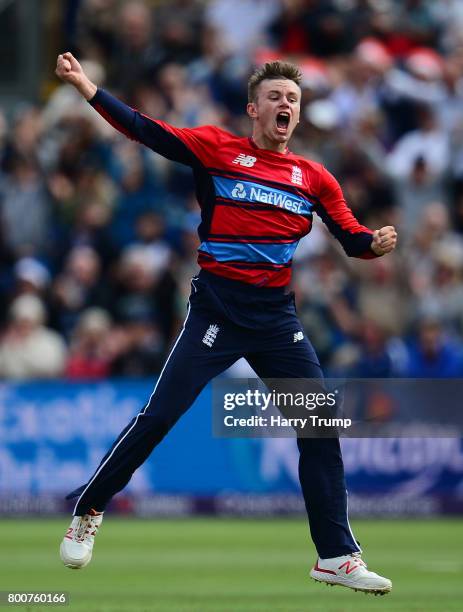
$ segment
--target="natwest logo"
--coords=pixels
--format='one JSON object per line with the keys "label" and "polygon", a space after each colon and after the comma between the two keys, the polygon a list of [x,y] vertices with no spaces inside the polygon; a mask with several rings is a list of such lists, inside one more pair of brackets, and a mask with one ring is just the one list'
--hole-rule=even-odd
{"label": "natwest logo", "polygon": [[238,198],[242,199],[246,198],[247,194],[243,184],[239,182],[238,184],[237,182],[232,192],[232,197],[234,198]]}
{"label": "natwest logo", "polygon": [[257,160],[255,157],[241,153],[233,160],[232,164],[240,165],[244,167],[253,167],[254,165]]}
{"label": "natwest logo", "polygon": [[303,199],[284,191],[265,186],[245,181],[241,182],[233,182],[230,186],[229,179],[225,179],[227,183],[219,182],[216,183],[219,195],[236,200],[244,200],[250,203],[254,202],[274,206],[295,213],[300,214],[309,213],[310,209],[309,204]]}
{"label": "natwest logo", "polygon": [[303,205],[302,201],[294,199],[284,193],[255,187],[251,187],[249,199],[252,201],[273,205],[295,213],[301,213]]}

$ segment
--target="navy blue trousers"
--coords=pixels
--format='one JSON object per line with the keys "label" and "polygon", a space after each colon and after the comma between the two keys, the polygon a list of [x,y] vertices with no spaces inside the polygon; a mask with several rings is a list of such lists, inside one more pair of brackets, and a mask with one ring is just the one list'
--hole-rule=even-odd
{"label": "navy blue trousers", "polygon": [[[68,499],[78,497],[74,514],[83,515],[91,509],[103,510],[114,495],[126,486],[135,470],[146,460],[152,451],[190,406],[207,383],[243,356],[261,378],[309,378],[322,380],[323,376],[315,351],[306,337],[295,343],[295,333],[300,339],[302,329],[296,314],[293,294],[286,294],[281,290],[250,287],[202,271],[192,282],[188,316],[146,406],[124,429],[102,460],[96,471],[88,482],[68,495]],[[347,514],[347,495],[339,439],[332,438],[298,438],[297,442],[300,454],[299,476],[309,520],[311,535],[320,557],[329,558],[360,550],[351,532]],[[215,326],[212,336],[208,332],[211,325]]]}

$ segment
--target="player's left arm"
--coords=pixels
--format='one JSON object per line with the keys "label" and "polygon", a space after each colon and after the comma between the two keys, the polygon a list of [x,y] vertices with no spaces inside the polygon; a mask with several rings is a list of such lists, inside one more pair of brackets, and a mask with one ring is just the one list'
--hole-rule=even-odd
{"label": "player's left arm", "polygon": [[394,226],[386,226],[378,230],[373,231],[359,223],[346,203],[341,187],[335,178],[323,166],[320,177],[320,183],[317,196],[318,200],[315,205],[315,210],[331,232],[339,241],[348,256],[366,259],[378,257],[393,251],[397,241],[397,234]]}

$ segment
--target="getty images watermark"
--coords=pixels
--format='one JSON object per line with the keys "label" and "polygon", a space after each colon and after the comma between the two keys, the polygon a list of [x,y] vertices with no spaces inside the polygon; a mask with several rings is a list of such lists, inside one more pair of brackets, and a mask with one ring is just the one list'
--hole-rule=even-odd
{"label": "getty images watermark", "polygon": [[[230,414],[226,414],[223,419],[224,426],[228,428],[262,428],[271,429],[292,428],[296,430],[310,427],[315,428],[338,427],[347,428],[352,426],[352,420],[348,418],[327,417],[316,414],[308,414],[304,416],[296,416],[294,409],[302,408],[308,411],[316,411],[317,409],[332,408],[336,407],[336,397],[339,391],[329,392],[281,392],[274,389],[267,392],[256,389],[249,389],[244,392],[229,392],[224,395],[223,407],[225,411],[236,411],[236,409],[245,407],[255,413],[248,416],[237,416]],[[276,406],[280,409],[280,413],[271,413]],[[291,410],[291,416],[286,410]]]}
{"label": "getty images watermark", "polygon": [[322,381],[314,379],[232,379],[222,378],[213,382],[213,434],[219,437],[428,437],[463,437],[463,411],[460,406],[463,395],[463,379],[326,379]]}

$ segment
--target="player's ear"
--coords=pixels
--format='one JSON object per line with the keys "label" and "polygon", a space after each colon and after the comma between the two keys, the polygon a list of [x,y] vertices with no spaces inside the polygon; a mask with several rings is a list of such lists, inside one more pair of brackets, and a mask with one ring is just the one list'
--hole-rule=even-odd
{"label": "player's ear", "polygon": [[257,117],[257,111],[256,104],[253,102],[249,102],[247,105],[247,113],[249,117],[253,119]]}

